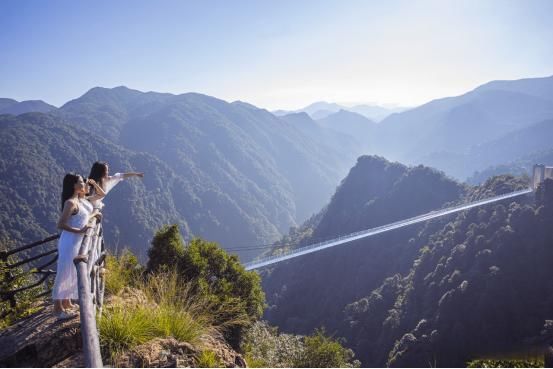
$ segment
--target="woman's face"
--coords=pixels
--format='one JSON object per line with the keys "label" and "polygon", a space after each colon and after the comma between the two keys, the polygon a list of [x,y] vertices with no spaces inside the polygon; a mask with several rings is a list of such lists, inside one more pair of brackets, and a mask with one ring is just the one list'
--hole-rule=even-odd
{"label": "woman's face", "polygon": [[81,195],[85,194],[86,190],[86,186],[84,181],[82,177],[78,175],[78,179],[74,186],[74,193],[80,195]]}
{"label": "woman's face", "polygon": [[106,168],[104,178],[107,178],[109,175],[109,167],[106,163]]}

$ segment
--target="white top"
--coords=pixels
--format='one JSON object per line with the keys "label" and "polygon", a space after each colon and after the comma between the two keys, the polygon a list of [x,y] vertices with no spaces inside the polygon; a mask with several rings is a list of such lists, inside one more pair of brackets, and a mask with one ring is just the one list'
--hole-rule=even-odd
{"label": "white top", "polygon": [[[123,173],[116,173],[112,176],[108,176],[103,182],[103,186],[102,187],[106,195],[120,182],[125,179]],[[95,209],[102,209],[104,206],[103,199],[104,198],[96,200],[90,201]]]}

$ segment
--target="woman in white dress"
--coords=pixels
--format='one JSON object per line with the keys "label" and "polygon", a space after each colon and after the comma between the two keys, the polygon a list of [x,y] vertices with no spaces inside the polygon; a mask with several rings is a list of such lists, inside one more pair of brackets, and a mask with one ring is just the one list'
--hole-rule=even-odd
{"label": "woman in white dress", "polygon": [[[115,187],[120,181],[133,177],[143,178],[145,173],[139,172],[116,173],[112,176],[109,175],[109,165],[105,162],[96,161],[93,165],[90,172],[89,178],[94,180],[101,188],[104,194],[105,195]],[[101,199],[91,201],[95,209],[101,209],[104,205]],[[91,195],[98,193],[94,186],[91,186],[89,193]]]}
{"label": "woman in white dress", "polygon": [[[77,255],[84,236],[88,228],[93,227],[88,222],[94,217],[100,217],[99,211],[93,211],[93,205],[85,198],[86,190],[86,185],[83,179],[80,175],[72,174],[66,174],[63,181],[62,200],[62,213],[58,222],[57,227],[62,230],[58,243],[58,254],[57,271],[53,289],[52,296],[54,303],[54,312],[59,319],[67,319],[76,316],[76,313],[72,311],[74,307],[71,302],[71,299],[76,300],[78,298],[76,269],[73,260]],[[90,199],[96,201],[100,198],[101,188],[98,188],[98,195]],[[95,187],[99,187],[93,180],[87,182]]]}

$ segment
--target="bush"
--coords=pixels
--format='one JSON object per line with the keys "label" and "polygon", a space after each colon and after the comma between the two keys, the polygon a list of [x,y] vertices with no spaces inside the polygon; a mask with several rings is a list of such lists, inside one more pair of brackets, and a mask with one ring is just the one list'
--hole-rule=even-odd
{"label": "bush", "polygon": [[103,352],[108,356],[114,357],[125,350],[141,344],[153,339],[156,335],[156,331],[155,322],[152,318],[152,311],[147,307],[142,307],[128,308],[121,306],[106,308],[99,322],[100,340]]}
{"label": "bush", "polygon": [[245,358],[249,367],[294,367],[295,363],[299,357],[304,348],[301,336],[288,334],[279,334],[277,328],[269,326],[266,322],[259,321],[246,331],[241,345],[241,349],[245,354]]}
{"label": "bush", "polygon": [[219,331],[214,321],[208,301],[202,296],[193,294],[191,286],[180,281],[176,272],[161,272],[147,276],[146,280],[140,283],[138,288],[143,294],[146,301],[133,301],[129,299],[114,300],[110,306],[106,306],[103,316],[99,319],[100,341],[104,355],[114,361],[118,354],[155,338],[173,337],[177,340],[197,344],[201,335],[206,334],[212,334]]}
{"label": "bush", "polygon": [[222,363],[218,360],[214,352],[210,350],[206,350],[202,351],[200,356],[198,360],[197,366],[201,368],[215,368],[222,367]]}
{"label": "bush", "polygon": [[229,255],[215,243],[202,240],[198,238],[194,239],[184,248],[180,234],[176,225],[162,227],[156,234],[152,243],[152,247],[149,251],[148,271],[154,271],[177,266],[179,274],[183,281],[191,284],[195,293],[199,294],[208,300],[212,309],[211,313],[216,317],[216,324],[226,328],[225,335],[233,347],[237,347],[244,327],[249,325],[261,317],[265,304],[265,296],[262,290],[260,276],[255,272],[246,271],[236,256]]}
{"label": "bush", "polygon": [[279,334],[277,328],[269,326],[266,322],[256,322],[246,333],[241,347],[245,355],[248,366],[253,367],[357,367],[361,364],[357,360],[353,361],[353,351],[345,348],[337,341],[325,336],[323,330],[316,330],[312,336],[305,337],[288,334]]}
{"label": "bush", "polygon": [[148,259],[147,270],[149,272],[155,272],[164,266],[174,267],[182,257],[184,253],[184,245],[181,236],[179,232],[178,225],[174,224],[175,225],[166,225],[157,231],[152,241],[152,246],[148,252],[149,261]]}
{"label": "bush", "polygon": [[[19,292],[15,296],[16,306],[12,307],[9,301],[2,296],[2,300],[0,300],[0,330],[12,325],[16,321],[30,315],[39,310],[36,296],[45,291],[42,284],[33,288]],[[20,267],[13,268],[8,270],[5,263],[0,260],[0,291],[12,291],[22,287],[30,285],[37,282],[36,276]],[[8,264],[14,264],[20,260],[15,256],[8,257]],[[8,271],[10,274],[13,277],[8,277]],[[0,246],[0,251],[5,249]]]}
{"label": "bush", "polygon": [[491,359],[483,360],[474,360],[467,363],[467,368],[544,368],[544,363],[543,358],[539,359],[517,360],[489,360]]}
{"label": "bush", "polygon": [[305,337],[304,342],[305,347],[299,358],[296,362],[294,366],[299,367],[323,368],[328,367],[357,367],[361,364],[357,361],[352,362],[354,355],[353,351],[344,347],[337,341],[329,337],[325,337],[324,330],[316,330],[313,336]]}
{"label": "bush", "polygon": [[125,287],[131,287],[135,286],[139,283],[144,268],[139,264],[138,259],[131,251],[126,249],[122,253],[119,257],[112,255],[108,255],[106,259],[106,268],[107,272],[106,277],[106,293],[117,295]]}

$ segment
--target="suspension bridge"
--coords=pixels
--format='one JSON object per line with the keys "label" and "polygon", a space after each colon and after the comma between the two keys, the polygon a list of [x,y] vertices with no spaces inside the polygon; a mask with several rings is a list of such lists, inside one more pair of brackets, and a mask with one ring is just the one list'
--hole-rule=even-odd
{"label": "suspension bridge", "polygon": [[304,255],[340,245],[400,228],[455,213],[476,207],[532,193],[538,186],[542,182],[547,178],[553,179],[553,167],[547,167],[541,163],[533,166],[533,173],[531,181],[531,187],[521,190],[476,201],[466,204],[456,205],[443,209],[431,211],[427,213],[392,223],[348,234],[340,236],[336,238],[294,249],[281,254],[255,260],[244,264],[246,270],[252,270],[257,269],[287,260]]}
{"label": "suspension bridge", "polygon": [[336,238],[295,249],[283,254],[260,259],[244,264],[246,270],[254,270],[297,257],[329,248],[342,245],[354,241],[386,232],[407,226],[426,221],[472,208],[528,194],[533,192],[533,188],[529,188],[510,193],[461,205],[454,206],[444,209],[430,212],[417,216],[396,222],[340,236]]}

